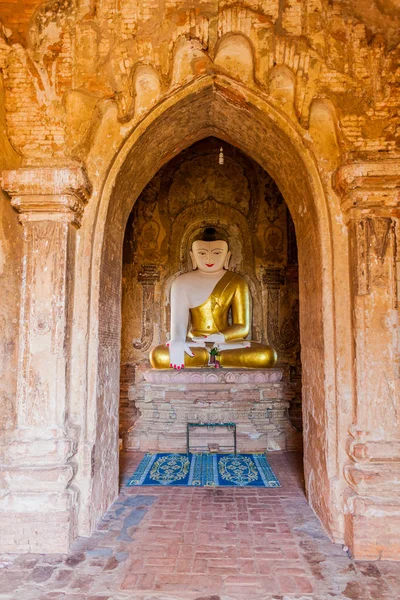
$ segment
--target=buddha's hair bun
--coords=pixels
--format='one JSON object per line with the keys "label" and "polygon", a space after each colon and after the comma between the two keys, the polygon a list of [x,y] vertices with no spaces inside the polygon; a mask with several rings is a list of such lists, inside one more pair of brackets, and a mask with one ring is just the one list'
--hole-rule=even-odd
{"label": "buddha's hair bun", "polygon": [[206,227],[202,232],[197,235],[193,241],[197,241],[199,240],[207,242],[222,240],[228,243],[228,238],[225,232],[218,230],[213,227]]}

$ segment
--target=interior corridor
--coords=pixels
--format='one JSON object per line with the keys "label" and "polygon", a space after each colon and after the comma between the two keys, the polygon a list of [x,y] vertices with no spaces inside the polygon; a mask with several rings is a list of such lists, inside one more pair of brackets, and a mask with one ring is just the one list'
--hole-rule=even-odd
{"label": "interior corridor", "polygon": [[400,597],[400,564],[387,562],[357,562],[351,559],[341,545],[331,543],[307,503],[303,488],[301,454],[278,452],[269,454],[268,459],[282,486],[276,489],[250,488],[124,487],[142,456],[137,453],[124,453],[121,462],[121,493],[91,537],[77,539],[68,555],[9,555],[0,557],[0,600],[124,600],[269,600],[322,600],[334,598],[357,600],[393,600]]}

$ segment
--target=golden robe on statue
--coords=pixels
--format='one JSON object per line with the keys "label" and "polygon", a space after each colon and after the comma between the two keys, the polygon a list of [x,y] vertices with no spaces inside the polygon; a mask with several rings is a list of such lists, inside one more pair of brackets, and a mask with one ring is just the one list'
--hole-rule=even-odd
{"label": "golden robe on statue", "polygon": [[[269,368],[273,366],[277,359],[275,350],[267,345],[251,341],[245,339],[249,333],[250,323],[250,296],[247,282],[239,275],[227,270],[215,286],[211,294],[203,304],[190,309],[191,326],[188,334],[189,338],[196,341],[203,340],[207,343],[207,336],[217,333],[223,334],[226,341],[215,344],[219,350],[218,360],[222,367],[237,368]],[[160,369],[170,368],[170,362],[169,349],[167,345],[160,345],[151,350],[150,361],[153,368]],[[207,348],[191,347],[194,356],[185,355],[184,366],[191,368],[207,366],[209,361],[209,353]],[[229,314],[231,310],[231,325],[229,321]]]}

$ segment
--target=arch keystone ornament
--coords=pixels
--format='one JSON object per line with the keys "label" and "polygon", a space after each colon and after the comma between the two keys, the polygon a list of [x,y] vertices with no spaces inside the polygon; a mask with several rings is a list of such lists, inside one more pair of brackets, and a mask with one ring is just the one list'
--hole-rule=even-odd
{"label": "arch keystone ornament", "polygon": [[400,509],[399,492],[400,470],[400,374],[399,293],[400,177],[400,160],[357,160],[342,166],[335,174],[335,183],[342,196],[342,205],[348,224],[350,240],[350,262],[353,274],[352,289],[355,377],[355,398],[354,419],[347,445],[347,452],[351,461],[345,467],[345,476],[349,486],[345,496],[345,540],[356,558],[368,560],[385,559],[400,560]]}
{"label": "arch keystone ornament", "polygon": [[[80,226],[84,208],[92,189],[84,170],[79,167],[34,167],[2,172],[2,187],[11,197],[11,203],[20,214],[19,218],[24,230],[24,247],[19,334],[19,355],[17,393],[17,428],[5,438],[0,455],[2,474],[7,489],[0,499],[0,527],[4,533],[1,545],[3,551],[14,552],[17,545],[21,552],[66,552],[76,534],[76,491],[68,486],[75,472],[71,460],[76,451],[77,443],[73,431],[69,431],[67,419],[68,410],[70,347],[70,331],[72,316],[71,296],[73,279],[76,229]],[[12,519],[16,528],[5,527]]]}

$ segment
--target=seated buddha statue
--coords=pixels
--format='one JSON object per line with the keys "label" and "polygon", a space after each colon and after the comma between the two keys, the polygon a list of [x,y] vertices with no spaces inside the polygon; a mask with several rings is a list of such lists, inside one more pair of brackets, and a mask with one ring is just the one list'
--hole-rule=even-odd
{"label": "seated buddha statue", "polygon": [[[273,367],[277,359],[276,351],[269,346],[246,339],[250,329],[250,296],[248,284],[241,276],[228,270],[230,255],[227,241],[212,228],[206,228],[200,239],[195,240],[192,245],[191,256],[194,270],[176,277],[171,289],[171,340],[166,344],[151,349],[150,360],[153,369],[176,369],[205,367],[209,364],[210,349],[214,347],[218,353],[218,361],[221,367],[236,368],[266,368]],[[190,316],[190,330],[188,330]]]}

